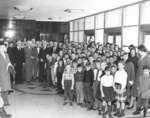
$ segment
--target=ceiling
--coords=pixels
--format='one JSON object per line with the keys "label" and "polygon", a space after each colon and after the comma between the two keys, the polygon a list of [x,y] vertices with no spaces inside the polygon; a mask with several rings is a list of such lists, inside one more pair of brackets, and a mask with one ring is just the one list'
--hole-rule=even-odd
{"label": "ceiling", "polygon": [[[102,11],[107,10],[118,7],[128,4],[136,2],[141,0],[0,0],[0,18],[8,18],[27,19],[31,19],[39,21],[49,21],[48,17],[49,19],[50,17],[51,21],[67,21],[81,17],[85,16]],[[66,9],[71,9],[71,13],[65,12],[63,11]],[[19,11],[13,8],[15,7],[20,8],[20,11]],[[27,12],[27,9],[31,9],[29,10]]]}

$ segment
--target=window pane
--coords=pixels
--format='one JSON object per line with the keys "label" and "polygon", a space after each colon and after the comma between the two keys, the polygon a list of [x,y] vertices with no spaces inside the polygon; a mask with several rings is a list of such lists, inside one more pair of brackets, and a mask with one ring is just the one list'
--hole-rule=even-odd
{"label": "window pane", "polygon": [[79,22],[79,30],[84,30],[84,19],[80,19]]}
{"label": "window pane", "polygon": [[128,46],[132,44],[136,46],[138,45],[138,26],[134,27],[129,27],[123,28],[123,45]]}
{"label": "window pane", "polygon": [[98,43],[103,44],[103,42],[104,30],[103,29],[101,30],[96,30],[95,33],[95,42],[97,43],[100,42]]}
{"label": "window pane", "polygon": [[141,24],[150,24],[150,1],[144,3],[142,3],[141,12]]}
{"label": "window pane", "polygon": [[78,31],[79,27],[78,29],[78,20],[77,20],[75,21],[74,22],[74,31]]}
{"label": "window pane", "polygon": [[73,22],[70,22],[70,31],[73,31]]}
{"label": "window pane", "polygon": [[126,52],[130,52],[129,48],[125,46],[125,48],[123,45],[123,50]]}
{"label": "window pane", "polygon": [[139,5],[133,5],[135,6],[131,6],[124,8],[124,26],[131,25],[138,25],[139,17]]}
{"label": "window pane", "polygon": [[85,30],[94,29],[94,16],[90,16],[92,17],[87,17],[85,20]]}
{"label": "window pane", "polygon": [[78,32],[74,32],[74,42],[78,42]]}
{"label": "window pane", "polygon": [[149,52],[150,50],[150,45],[149,47],[150,43],[150,35],[145,35],[144,46],[145,44],[145,46],[148,50]]}
{"label": "window pane", "polygon": [[118,9],[120,10],[116,10],[109,12],[106,13],[106,22],[105,26],[108,27],[120,27],[121,25],[121,20],[122,22],[121,17],[122,19],[121,15],[122,17],[121,13],[122,15],[122,9]]}
{"label": "window pane", "polygon": [[107,42],[110,43],[114,43],[113,40],[114,39],[113,36],[109,35],[108,38]]}
{"label": "window pane", "polygon": [[116,35],[116,43],[120,48],[121,46],[121,35]]}
{"label": "window pane", "polygon": [[104,14],[100,14],[96,16],[96,26],[97,30],[99,28],[104,28]]}
{"label": "window pane", "polygon": [[73,41],[73,32],[70,32],[70,42]]}
{"label": "window pane", "polygon": [[79,33],[79,42],[83,42],[84,40],[84,33],[85,32],[81,31]]}

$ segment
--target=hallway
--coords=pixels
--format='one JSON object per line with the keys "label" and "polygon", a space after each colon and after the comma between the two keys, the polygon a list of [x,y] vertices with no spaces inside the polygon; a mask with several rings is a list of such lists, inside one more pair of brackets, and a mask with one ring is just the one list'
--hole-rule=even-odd
{"label": "hallway", "polygon": [[63,97],[56,95],[39,95],[23,94],[19,92],[15,92],[10,96],[10,100],[11,106],[7,108],[8,113],[10,113],[12,114],[12,118],[61,118],[59,117],[64,118],[99,118],[97,115],[97,113],[93,111],[94,112],[87,112],[86,109],[80,108],[80,107],[75,105],[72,107],[68,106],[70,105],[63,106]]}
{"label": "hallway", "polygon": [[[74,103],[75,104],[71,107],[70,105],[63,106],[63,96],[58,95],[54,94],[46,94],[45,95],[45,91],[41,91],[40,95],[37,91],[37,87],[38,88],[40,87],[36,85],[38,84],[33,83],[35,84],[27,85],[22,85],[18,86],[21,87],[22,91],[14,91],[9,97],[10,103],[11,105],[7,107],[6,108],[7,112],[11,114],[12,114],[12,118],[100,118],[102,117],[97,115],[97,111],[87,111],[86,108],[82,108]],[[126,116],[123,118],[139,118],[142,116],[133,116],[129,114],[132,114],[133,110],[132,111],[126,110]],[[35,94],[31,93],[30,90],[34,88],[35,89],[33,86],[37,86],[36,91],[31,90],[37,94]],[[27,87],[31,89],[29,89],[27,91]],[[50,92],[50,93],[55,91],[54,90]],[[25,88],[26,86],[26,90]],[[46,89],[45,87],[44,89]],[[23,91],[24,89],[24,93]],[[43,92],[44,94],[42,94]],[[29,86],[31,87],[28,87]]]}

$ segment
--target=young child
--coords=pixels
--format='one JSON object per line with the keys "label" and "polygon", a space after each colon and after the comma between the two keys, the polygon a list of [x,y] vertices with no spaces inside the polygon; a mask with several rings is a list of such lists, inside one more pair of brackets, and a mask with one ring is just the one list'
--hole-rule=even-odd
{"label": "young child", "polygon": [[100,87],[101,93],[103,100],[103,108],[102,106],[103,110],[103,118],[106,118],[106,112],[107,114],[106,110],[106,106],[108,109],[108,114],[109,118],[113,118],[112,114],[111,113],[112,105],[111,107],[113,100],[114,102],[115,98],[113,87],[114,81],[112,74],[111,76],[111,72],[110,67],[107,66],[105,69],[105,75],[101,77],[101,85]]}
{"label": "young child", "polygon": [[138,95],[139,95],[138,99],[138,103],[139,103],[137,107],[141,108],[142,106],[144,109],[143,116],[146,117],[146,115],[149,103],[150,95],[150,67],[146,66],[144,66],[143,69],[143,75],[140,76],[139,82],[138,93],[139,91]]}
{"label": "young child", "polygon": [[112,65],[111,66],[111,73],[113,76],[114,77],[117,70],[117,66],[114,64]]}
{"label": "young child", "polygon": [[87,62],[86,65],[86,69],[84,73],[84,90],[85,104],[88,108],[87,110],[92,110],[93,106],[94,99],[93,96],[93,87],[92,89],[94,78],[94,73],[92,69],[91,70],[91,66],[90,62]]}
{"label": "young child", "polygon": [[122,61],[121,60],[118,64],[118,68],[119,70],[115,73],[114,82],[114,89],[117,95],[116,94],[117,104],[117,110],[115,114],[113,115],[120,117],[124,116],[125,115],[124,113],[125,107],[126,93],[127,77],[128,76],[127,73],[124,68],[125,67],[125,63]]}
{"label": "young child", "polygon": [[84,74],[82,65],[80,64],[78,64],[77,69],[77,71],[74,76],[75,78],[75,83],[76,87],[75,85],[76,90],[77,100],[77,104],[82,106],[84,102],[84,99],[83,86]]}
{"label": "young child", "polygon": [[62,87],[64,90],[64,105],[67,105],[65,104],[70,103],[70,106],[74,105],[72,103],[72,91],[74,88],[74,74],[71,70],[71,65],[66,65],[66,67],[62,77]]}

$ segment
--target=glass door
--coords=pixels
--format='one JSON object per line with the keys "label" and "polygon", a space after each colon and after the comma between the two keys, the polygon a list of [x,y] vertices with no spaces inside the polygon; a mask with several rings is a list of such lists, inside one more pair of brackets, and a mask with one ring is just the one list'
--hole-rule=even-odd
{"label": "glass door", "polygon": [[121,35],[122,34],[107,34],[107,37],[106,42],[115,44],[119,46],[120,48],[122,44]]}

